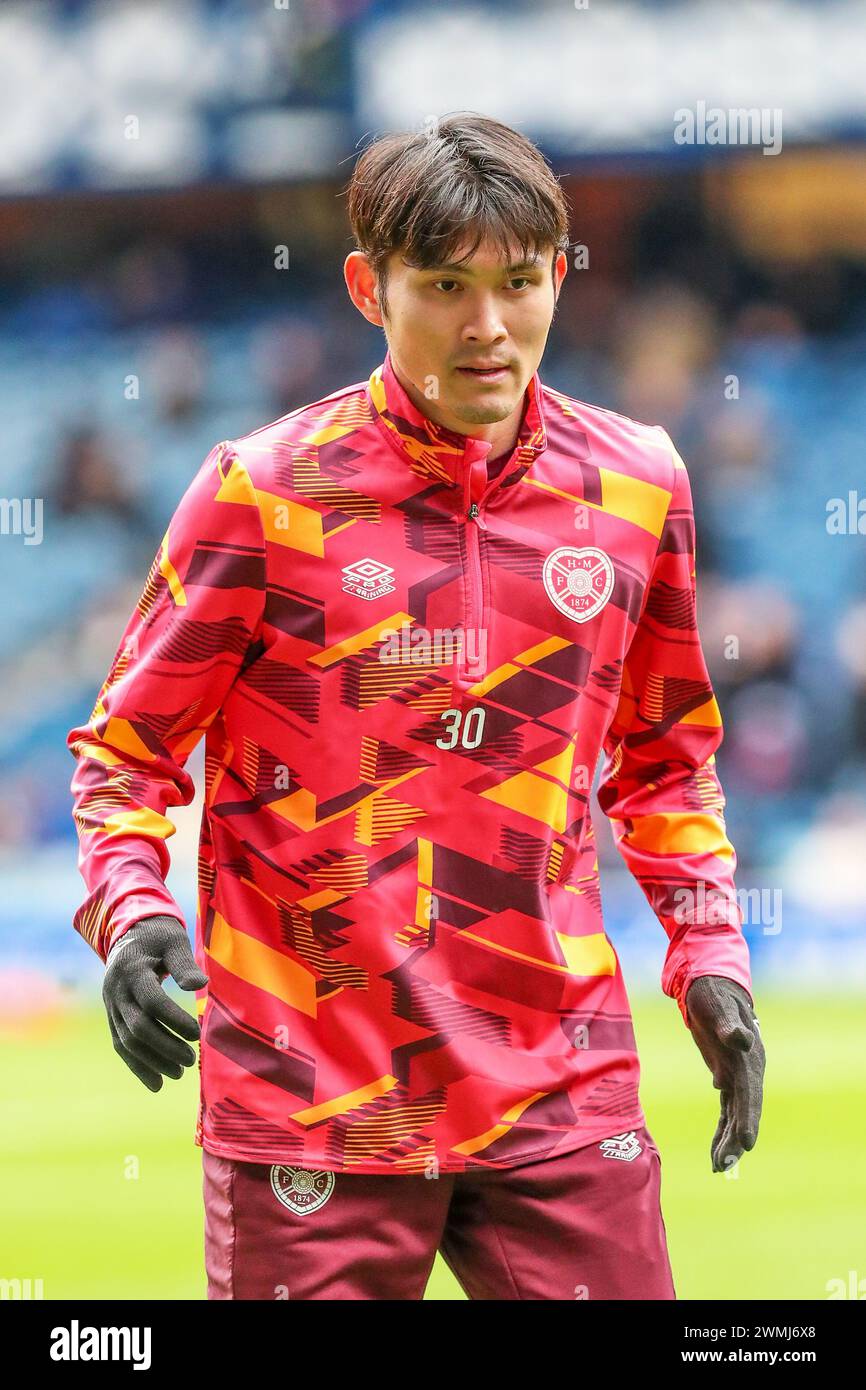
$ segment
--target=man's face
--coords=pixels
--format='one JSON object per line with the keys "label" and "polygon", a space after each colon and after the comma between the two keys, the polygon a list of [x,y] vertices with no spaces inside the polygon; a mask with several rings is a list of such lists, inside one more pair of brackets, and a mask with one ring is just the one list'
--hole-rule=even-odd
{"label": "man's face", "polygon": [[[428,270],[406,266],[399,251],[389,257],[386,282],[387,314],[380,316],[375,304],[368,318],[381,322],[396,371],[424,413],[439,423],[462,433],[471,433],[471,427],[502,421],[521,409],[524,393],[542,358],[560,286],[568,264],[561,252],[552,268],[554,249],[550,246],[534,263],[521,262],[520,251],[504,259],[495,243],[483,241],[465,264],[440,265]],[[498,368],[490,373],[472,369],[492,366]]]}

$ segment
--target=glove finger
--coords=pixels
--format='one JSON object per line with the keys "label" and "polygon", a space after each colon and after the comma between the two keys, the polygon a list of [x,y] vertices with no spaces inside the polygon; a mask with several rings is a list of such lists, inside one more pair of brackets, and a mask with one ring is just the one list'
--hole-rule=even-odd
{"label": "glove finger", "polygon": [[208,982],[208,978],[198,967],[192,954],[185,932],[183,936],[178,936],[165,951],[163,962],[166,968],[179,987],[185,990],[203,989]]}
{"label": "glove finger", "polygon": [[756,1143],[762,1104],[763,1086],[762,1082],[763,1068],[758,1062],[764,1060],[750,1054],[748,1057],[741,1057],[735,1073],[734,1082],[734,1133],[738,1142],[744,1150],[751,1150]]}
{"label": "glove finger", "polygon": [[713,1171],[726,1172],[741,1156],[743,1151],[737,1140],[735,1125],[735,1110],[734,1097],[730,1089],[725,1090],[724,1121],[720,1120],[713,1156]]}
{"label": "glove finger", "polygon": [[733,1122],[729,1119],[713,1159],[713,1173],[726,1173],[742,1155],[742,1148],[735,1140],[733,1130]]}
{"label": "glove finger", "polygon": [[738,1143],[734,1130],[733,1122],[729,1122],[728,1126],[717,1150],[715,1162],[715,1171],[727,1172],[732,1165],[740,1159],[744,1151],[742,1145]]}
{"label": "glove finger", "polygon": [[720,1031],[719,1040],[727,1048],[740,1052],[747,1052],[753,1047],[754,1036],[750,1027],[746,1024],[740,1022]]}
{"label": "glove finger", "polygon": [[118,1019],[116,1025],[115,1050],[128,1054],[151,1071],[178,1079],[183,1075],[183,1069],[180,1063],[167,1058],[163,1055],[155,1052],[150,1046],[132,1033],[122,1019]]}
{"label": "glove finger", "polygon": [[713,1076],[713,1084],[718,1089],[726,1089],[730,1103],[735,1099],[737,1079],[743,1074],[743,1069],[753,1067],[753,1048],[762,1048],[759,1037],[752,1029],[748,1020],[744,1019],[734,1022],[728,1019],[719,1028],[718,1034],[707,1044],[707,1055],[712,1059],[709,1063]]}
{"label": "glove finger", "polygon": [[199,1041],[200,1035],[200,1026],[195,1018],[167,995],[153,974],[147,973],[129,981],[129,987],[134,998],[142,1008],[147,1016],[164,1024],[174,1032],[191,1042]]}
{"label": "glove finger", "polygon": [[719,1144],[716,1157],[720,1169],[726,1169],[735,1161],[739,1161],[745,1151],[753,1147],[757,1136],[757,1122],[750,1119],[750,1091],[749,1074],[751,1070],[749,1062],[745,1057],[741,1057],[734,1073],[728,1107],[728,1125]]}
{"label": "glove finger", "polygon": [[114,1049],[128,1067],[148,1089],[154,1092],[159,1091],[163,1085],[163,1080],[162,1076],[144,1063],[126,1049],[116,1036],[114,1042]]}
{"label": "glove finger", "polygon": [[169,1061],[153,1052],[148,1046],[133,1038],[128,1039],[126,1035],[120,1034],[114,1048],[129,1063],[128,1058],[131,1058],[148,1073],[159,1076],[161,1088],[163,1074],[174,1079],[179,1079],[183,1074],[183,1069],[180,1065]]}
{"label": "glove finger", "polygon": [[[745,1005],[740,1003],[743,1024],[750,1032],[750,1043],[748,1052],[733,1059],[737,1095],[738,1121],[747,1131],[756,1130],[761,1111],[766,1055],[757,1019],[749,1013]],[[752,1148],[755,1139],[745,1147]]]}
{"label": "glove finger", "polygon": [[124,1056],[124,1062],[129,1055],[149,1072],[156,1073],[161,1078],[164,1074],[177,1081],[183,1074],[181,1063],[168,1061],[163,1056],[159,1056],[144,1042],[140,1041],[121,1024],[114,1039],[114,1050]]}
{"label": "glove finger", "polygon": [[[739,1000],[735,995],[726,993],[720,994],[716,992],[709,994],[694,986],[689,993],[689,1006],[704,1029],[714,1038],[723,1040],[740,1024]],[[695,985],[701,985],[699,980]]]}
{"label": "glove finger", "polygon": [[719,1043],[726,1049],[736,1052],[747,1052],[753,1047],[754,1035],[750,1018],[742,1001],[738,999],[731,999],[723,1015],[718,1022],[715,1035]]}
{"label": "glove finger", "polygon": [[177,1077],[183,1073],[175,1068],[192,1065],[196,1059],[194,1051],[178,1037],[147,1016],[134,999],[130,998],[121,1004],[115,1013],[115,1024],[119,1038],[127,1050],[149,1062],[160,1061],[160,1070],[171,1069],[166,1073]]}
{"label": "glove finger", "polygon": [[713,1171],[718,1171],[717,1161],[719,1149],[729,1125],[729,1096],[726,1089],[721,1089],[720,1098],[720,1112],[716,1130],[711,1143],[711,1159]]}
{"label": "glove finger", "polygon": [[762,1046],[759,1025],[753,1011],[745,1001],[738,998],[737,1005],[739,1012],[739,1021],[731,1030],[730,1034],[726,1040],[727,1045],[743,1052],[750,1052],[755,1046]]}

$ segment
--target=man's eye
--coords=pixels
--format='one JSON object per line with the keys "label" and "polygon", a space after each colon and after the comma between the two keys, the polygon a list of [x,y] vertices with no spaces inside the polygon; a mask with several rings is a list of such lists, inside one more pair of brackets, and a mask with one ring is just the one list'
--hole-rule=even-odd
{"label": "man's eye", "polygon": [[[512,277],[508,283],[512,287],[517,287],[518,292],[522,292],[534,282],[527,276]],[[460,288],[460,283],[453,279],[441,279],[433,282],[434,288],[438,288],[442,286],[447,286]],[[446,288],[445,293],[451,293]]]}

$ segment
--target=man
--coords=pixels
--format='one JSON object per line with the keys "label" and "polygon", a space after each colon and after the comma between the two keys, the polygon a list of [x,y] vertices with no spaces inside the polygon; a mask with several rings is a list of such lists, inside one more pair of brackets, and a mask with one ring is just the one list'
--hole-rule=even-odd
{"label": "man", "polygon": [[[203,1151],[208,1289],[210,1298],[420,1298],[438,1248],[472,1299],[674,1298],[660,1203],[660,1159],[640,1108],[638,1059],[620,963],[603,927],[589,799],[598,756],[605,755],[599,795],[622,852],[670,938],[661,984],[677,1002],[723,1095],[711,1163],[719,1171],[756,1142],[763,1062],[714,756],[722,730],[695,628],[694,533],[687,473],[667,434],[543,387],[537,373],[566,268],[567,211],[559,184],[535,146],[500,123],[463,112],[422,133],[388,137],[363,152],[348,189],[356,247],[343,267],[351,302],[387,336],[386,360],[365,380],[211,451],[174,515],[88,724],[70,731],[81,868],[90,892],[74,923],[107,962],[104,993],[117,1051],[151,1090],[193,1062],[197,1025],[159,987],[166,974],[199,994],[201,1094],[196,1139]],[[194,961],[177,904],[166,889],[168,808],[195,795],[184,761],[204,732],[207,752]]]}

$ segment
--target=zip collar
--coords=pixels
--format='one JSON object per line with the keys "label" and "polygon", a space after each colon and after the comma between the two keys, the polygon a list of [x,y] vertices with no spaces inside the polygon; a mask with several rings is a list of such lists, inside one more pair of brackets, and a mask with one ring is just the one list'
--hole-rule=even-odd
{"label": "zip collar", "polygon": [[[492,447],[491,442],[459,433],[436,423],[416,407],[396,377],[388,350],[384,360],[370,375],[366,390],[375,422],[392,445],[408,463],[412,471],[423,477],[436,479],[450,486],[461,484],[467,468],[479,460],[486,460]],[[497,478],[497,486],[509,486],[520,479],[548,443],[541,401],[542,387],[537,371],[528,384],[524,397],[524,411],[514,451]]]}

